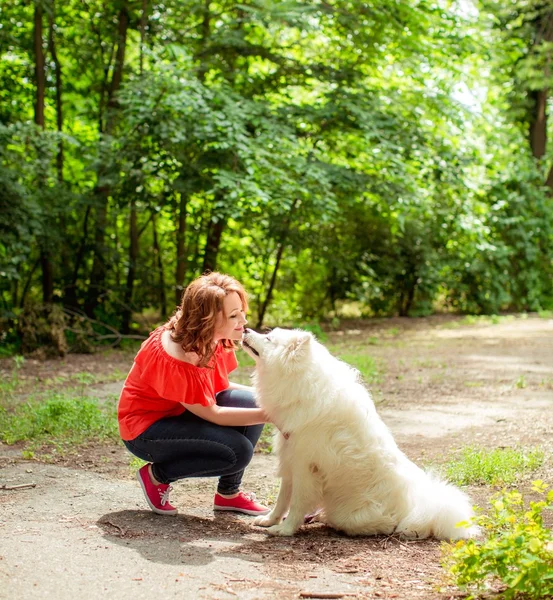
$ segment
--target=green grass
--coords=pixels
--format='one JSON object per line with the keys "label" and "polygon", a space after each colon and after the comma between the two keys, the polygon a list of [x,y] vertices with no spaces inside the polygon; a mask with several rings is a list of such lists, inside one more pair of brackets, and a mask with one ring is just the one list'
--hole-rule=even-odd
{"label": "green grass", "polygon": [[11,372],[7,377],[0,378],[0,402],[10,399],[13,395],[20,383],[19,372],[25,361],[23,356],[18,355],[11,358],[13,364]]}
{"label": "green grass", "polygon": [[463,449],[460,458],[452,461],[444,466],[446,477],[452,482],[458,485],[476,484],[481,485],[508,485],[516,482],[522,474],[533,472],[542,465],[545,459],[544,452],[538,448],[506,448],[493,450],[471,446]]}
{"label": "green grass", "polygon": [[[511,321],[515,318],[513,315],[507,315],[503,316],[494,314],[492,315],[466,315],[461,321],[462,324],[467,325],[494,325],[506,322]],[[519,315],[519,318],[524,318],[524,315]]]}
{"label": "green grass", "polygon": [[340,351],[336,352],[336,356],[341,360],[345,362],[359,371],[363,379],[367,383],[374,383],[380,381],[381,375],[375,359],[366,353],[364,349],[360,349],[356,352],[350,351]]}
{"label": "green grass", "polygon": [[137,471],[144,465],[148,463],[145,461],[137,457],[131,455],[129,459],[129,470],[130,474],[134,476],[136,472]]}
{"label": "green grass", "polygon": [[115,405],[100,405],[96,399],[88,397],[78,397],[55,394],[41,401],[33,400],[19,405],[13,409],[0,408],[0,438],[4,443],[28,442],[34,447],[45,445],[61,448],[67,448],[91,441],[118,440],[118,430]]}

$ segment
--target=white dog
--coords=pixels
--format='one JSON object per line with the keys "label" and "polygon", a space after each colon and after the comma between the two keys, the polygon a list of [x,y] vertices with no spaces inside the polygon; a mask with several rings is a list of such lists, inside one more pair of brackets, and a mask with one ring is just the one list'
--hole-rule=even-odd
{"label": "white dog", "polygon": [[275,329],[265,336],[247,329],[243,339],[243,347],[257,363],[253,378],[258,401],[279,429],[276,444],[282,481],[276,504],[269,515],[256,518],[255,524],[264,527],[273,535],[292,536],[304,521],[305,515],[322,507],[325,521],[331,526],[350,535],[399,534],[411,538],[435,537],[441,539],[466,538],[478,534],[477,527],[467,526],[456,527],[457,522],[470,520],[473,514],[469,498],[458,489],[426,473],[409,460],[398,448],[390,432],[377,414],[369,393],[359,381],[358,372],[332,356],[308,331]]}

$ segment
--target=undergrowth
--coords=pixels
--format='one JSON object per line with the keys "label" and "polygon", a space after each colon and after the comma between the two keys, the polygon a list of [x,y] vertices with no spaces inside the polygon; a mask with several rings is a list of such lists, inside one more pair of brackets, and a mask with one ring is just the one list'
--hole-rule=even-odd
{"label": "undergrowth", "polygon": [[491,500],[491,514],[479,514],[472,522],[481,527],[483,534],[482,539],[461,540],[453,544],[443,544],[442,563],[453,583],[469,594],[468,598],[478,598],[485,593],[487,598],[492,591],[495,597],[508,600],[513,599],[535,600],[542,598],[551,598],[553,594],[553,532],[543,523],[543,512],[553,510],[553,492],[541,480],[532,482],[532,490],[540,499],[536,501],[526,501],[519,491],[500,492]]}
{"label": "undergrowth", "polygon": [[97,441],[118,440],[118,433],[116,407],[110,403],[100,404],[95,398],[69,396],[61,394],[55,394],[44,400],[33,400],[18,405],[12,409],[0,408],[0,439],[5,443],[27,442],[31,448],[47,445],[59,448],[78,445],[92,440]]}

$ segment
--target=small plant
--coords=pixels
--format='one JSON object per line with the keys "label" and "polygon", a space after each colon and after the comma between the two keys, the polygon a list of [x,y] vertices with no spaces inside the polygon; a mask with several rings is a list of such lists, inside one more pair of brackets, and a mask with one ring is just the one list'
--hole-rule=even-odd
{"label": "small plant", "polygon": [[516,379],[515,384],[514,384],[517,389],[522,389],[526,388],[527,385],[525,376],[523,374]]}
{"label": "small plant", "polygon": [[476,595],[481,592],[498,591],[504,599],[524,598],[528,600],[551,597],[553,593],[553,535],[551,530],[544,526],[542,512],[553,508],[553,492],[541,481],[534,481],[531,490],[542,498],[538,501],[529,502],[529,508],[519,491],[503,492],[491,499],[492,515],[480,514],[472,521],[482,529],[485,539],[462,540],[454,544],[444,544],[442,564],[449,573],[454,583],[463,590]]}
{"label": "small plant", "polygon": [[546,378],[541,380],[540,384],[540,387],[544,387],[547,389],[553,389],[553,378],[548,377]]}
{"label": "small plant", "polygon": [[533,472],[542,465],[544,460],[544,453],[539,449],[525,449],[507,448],[490,450],[481,448],[467,447],[462,452],[459,460],[455,460],[445,465],[446,478],[459,485],[478,484],[507,485],[515,482],[523,472]]}

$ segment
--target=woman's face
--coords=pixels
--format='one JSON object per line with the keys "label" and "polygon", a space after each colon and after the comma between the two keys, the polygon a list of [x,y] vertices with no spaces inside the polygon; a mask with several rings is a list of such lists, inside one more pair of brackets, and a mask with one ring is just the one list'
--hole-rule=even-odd
{"label": "woman's face", "polygon": [[241,340],[245,326],[247,322],[240,297],[236,292],[231,292],[225,298],[223,304],[223,311],[218,320],[214,336],[214,342],[222,339],[237,340]]}

